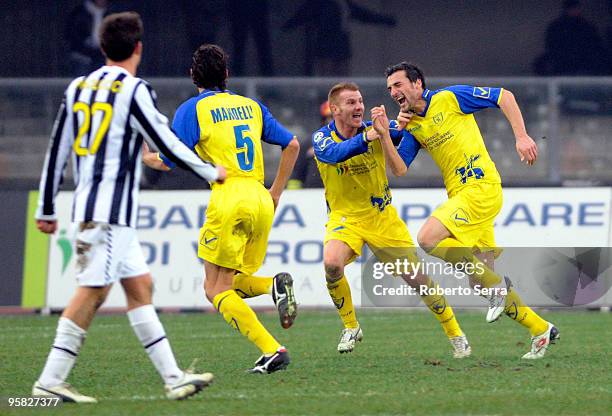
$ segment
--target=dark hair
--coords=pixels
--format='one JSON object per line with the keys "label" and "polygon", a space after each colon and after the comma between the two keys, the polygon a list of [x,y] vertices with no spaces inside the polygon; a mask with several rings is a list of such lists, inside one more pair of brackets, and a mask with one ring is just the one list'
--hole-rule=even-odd
{"label": "dark hair", "polygon": [[387,67],[385,71],[385,76],[388,77],[394,73],[400,71],[405,71],[406,77],[412,82],[416,82],[418,78],[421,80],[423,89],[426,89],[426,85],[425,78],[421,69],[417,66],[413,64],[404,61],[397,64],[393,65]]}
{"label": "dark hair", "polygon": [[103,52],[108,59],[119,62],[126,60],[133,54],[137,44],[141,39],[144,31],[142,21],[140,15],[135,12],[124,12],[122,13],[110,14],[103,19],[99,31],[100,46]]}
{"label": "dark hair", "polygon": [[216,45],[210,44],[203,44],[195,51],[192,57],[191,76],[194,83],[197,87],[206,89],[215,88],[222,90],[226,90],[227,78],[228,56],[222,48]]}
{"label": "dark hair", "polygon": [[328,94],[328,100],[329,104],[336,104],[337,98],[340,93],[345,90],[354,91],[359,91],[359,86],[352,82],[343,82],[334,85],[330,90]]}

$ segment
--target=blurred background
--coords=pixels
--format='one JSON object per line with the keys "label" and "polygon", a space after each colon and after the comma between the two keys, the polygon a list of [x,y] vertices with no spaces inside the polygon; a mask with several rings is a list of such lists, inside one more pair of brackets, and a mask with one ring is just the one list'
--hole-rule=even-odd
{"label": "blurred background", "polygon": [[[461,83],[509,88],[518,98],[529,132],[541,147],[541,158],[533,168],[520,167],[511,130],[501,111],[489,110],[478,113],[476,118],[506,186],[612,185],[612,0],[575,1],[545,0],[535,2],[527,0],[500,1],[472,0],[459,3],[439,0],[424,2],[389,0],[308,0],[114,1],[102,0],[46,1],[37,0],[26,2],[4,2],[0,11],[0,157],[0,186],[4,189],[36,189],[51,127],[63,91],[71,78],[94,70],[103,62],[93,35],[103,15],[116,11],[137,10],[145,21],[144,56],[139,75],[150,81],[158,93],[160,109],[171,118],[178,104],[197,92],[188,77],[191,52],[204,41],[218,43],[230,53],[231,80],[228,88],[263,101],[277,118],[304,142],[303,162],[292,182],[293,187],[317,186],[317,173],[307,150],[311,135],[322,123],[321,105],[334,82],[351,78],[361,86],[367,108],[384,102],[393,117],[398,109],[387,96],[383,72],[386,66],[406,59],[423,67],[430,89]],[[442,186],[437,169],[424,151],[416,160],[408,177],[391,181],[394,187]],[[180,170],[163,176],[147,171],[142,186],[154,189],[202,188],[201,182]],[[278,148],[266,146],[267,183],[273,179],[278,158]]]}

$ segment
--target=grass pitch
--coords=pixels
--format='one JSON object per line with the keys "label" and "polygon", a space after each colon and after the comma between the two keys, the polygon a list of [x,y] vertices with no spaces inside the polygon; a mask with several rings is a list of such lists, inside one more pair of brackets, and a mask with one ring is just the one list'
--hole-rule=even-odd
{"label": "grass pitch", "polygon": [[85,407],[66,404],[56,409],[16,409],[7,407],[7,397],[28,396],[32,385],[42,368],[52,342],[58,318],[33,316],[0,317],[0,414],[175,415],[341,415],[408,414],[592,415],[612,413],[612,361],[610,357],[612,314],[581,312],[545,312],[542,316],[558,325],[562,338],[542,361],[526,362],[519,359],[529,348],[529,336],[526,330],[508,319],[486,325],[483,313],[459,311],[458,316],[473,348],[473,356],[463,360],[452,360],[450,346],[437,322],[428,312],[377,310],[362,310],[358,313],[365,337],[352,354],[341,355],[335,352],[341,324],[334,310],[318,312],[303,311],[289,331],[280,329],[275,313],[259,313],[261,320],[289,350],[293,361],[288,370],[270,375],[244,374],[259,356],[258,351],[215,314],[162,315],[162,320],[180,365],[187,368],[193,358],[200,358],[198,369],[214,372],[216,382],[202,393],[180,403],[164,400],[162,383],[132,331],[125,316],[100,316],[95,319],[76,366],[68,380],[83,393],[97,397],[101,403]]}

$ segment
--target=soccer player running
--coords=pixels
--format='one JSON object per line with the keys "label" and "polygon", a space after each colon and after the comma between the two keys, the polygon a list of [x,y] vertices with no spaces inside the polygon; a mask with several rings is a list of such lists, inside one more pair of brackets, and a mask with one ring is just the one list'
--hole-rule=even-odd
{"label": "soccer player running", "polygon": [[106,298],[113,283],[120,281],[127,299],[128,317],[132,327],[165,384],[166,396],[171,399],[183,399],[198,392],[212,381],[212,373],[194,374],[179,369],[162,325],[152,304],[152,279],[142,253],[135,228],[138,206],[141,148],[144,137],[153,142],[179,164],[206,180],[224,182],[225,169],[201,162],[171,131],[166,118],[156,109],[155,95],[148,83],[134,76],[141,60],[143,27],[140,16],[133,12],[108,15],[103,21],[99,32],[101,48],[106,57],[106,65],[88,75],[74,79],[66,89],[52,132],[40,183],[40,194],[36,216],[37,228],[44,233],[53,234],[57,228],[55,198],[61,183],[67,160],[72,155],[76,189],[74,196],[72,219],[78,228],[76,244],[78,288],[59,320],[55,339],[43,371],[31,390],[34,396],[57,397],[67,402],[87,403],[96,402],[95,398],[83,395],[65,382],[75,362],[93,317]]}
{"label": "soccer player running", "polygon": [[507,277],[504,283],[507,292],[504,296],[502,278],[493,271],[495,254],[494,221],[502,206],[501,178],[486,148],[473,113],[486,108],[499,107],[511,125],[516,139],[516,149],[521,161],[531,165],[536,161],[538,154],[537,145],[527,133],[521,112],[513,94],[508,89],[457,85],[433,91],[426,88],[425,78],[420,68],[405,61],[386,68],[387,87],[391,97],[401,106],[398,121],[408,134],[416,146],[426,148],[442,173],[449,199],[435,210],[422,227],[417,237],[420,246],[432,255],[453,264],[468,262],[479,266],[475,270],[484,270],[483,274],[470,276],[470,285],[496,289],[489,298],[488,322],[494,322],[503,313],[528,329],[532,337],[531,350],[522,356],[526,359],[535,359],[543,357],[549,345],[559,338],[559,330],[551,323],[547,322],[521,301]]}
{"label": "soccer player running", "polygon": [[[261,266],[265,258],[269,233],[272,225],[274,212],[294,166],[299,150],[299,143],[296,137],[281,125],[264,105],[252,99],[238,95],[226,89],[228,74],[227,55],[219,46],[204,44],[195,51],[192,58],[191,77],[200,94],[183,103],[177,110],[172,127],[182,141],[203,159],[227,167],[228,177],[224,184],[213,184],[210,200],[206,213],[206,221],[200,231],[198,254],[204,261],[205,280],[204,285],[206,296],[228,323],[255,344],[263,353],[250,371],[254,373],[269,373],[286,368],[290,361],[287,351],[262,325],[253,311],[243,299],[270,293],[278,309],[282,326],[289,329],[298,312],[293,289],[293,281],[289,273],[280,273],[273,277],[258,277],[253,275]],[[282,146],[280,162],[275,180],[268,191],[264,185],[264,165],[261,141]],[[162,154],[150,153],[144,159],[149,167],[165,170],[175,165]]]}
{"label": "soccer player running", "polygon": [[[343,269],[361,254],[363,245],[367,244],[380,261],[393,262],[398,259],[407,259],[412,265],[418,262],[414,243],[406,226],[391,203],[391,195],[386,174],[386,163],[390,165],[392,172],[399,177],[405,174],[418,149],[413,140],[402,140],[404,132],[396,128],[395,120],[391,129],[383,107],[375,107],[372,111],[373,122],[363,122],[365,109],[362,96],[357,85],[353,83],[340,83],[332,87],[328,97],[334,121],[315,132],[312,137],[317,163],[325,189],[325,195],[329,213],[324,242],[324,265],[328,291],[344,325],[337,349],[341,353],[350,352],[363,337],[363,332],[358,322],[352,300],[350,287]],[[453,347],[456,359],[470,356],[471,348],[444,296],[434,295],[425,295],[421,298],[441,324]],[[432,288],[437,286],[429,277],[419,273],[415,275],[401,275],[409,284],[418,289],[422,285]]]}

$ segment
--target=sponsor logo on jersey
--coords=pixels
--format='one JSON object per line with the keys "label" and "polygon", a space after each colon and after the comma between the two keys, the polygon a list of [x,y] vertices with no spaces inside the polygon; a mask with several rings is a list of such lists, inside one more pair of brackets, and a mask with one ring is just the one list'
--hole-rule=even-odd
{"label": "sponsor logo on jersey", "polygon": [[350,169],[349,169],[348,165],[344,164],[337,166],[336,169],[338,175],[343,175],[348,173]]}

